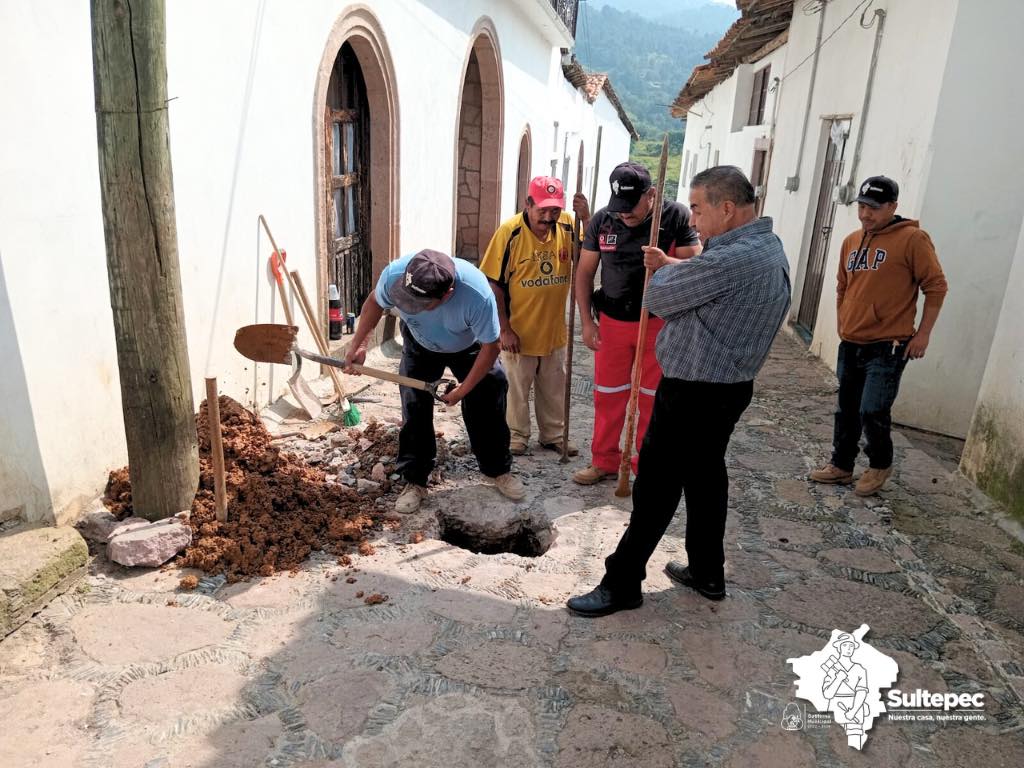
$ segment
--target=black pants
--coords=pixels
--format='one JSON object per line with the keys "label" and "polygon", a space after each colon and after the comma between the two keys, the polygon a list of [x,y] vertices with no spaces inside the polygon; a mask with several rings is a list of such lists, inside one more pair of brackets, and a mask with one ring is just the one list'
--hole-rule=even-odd
{"label": "black pants", "polygon": [[615,551],[606,560],[606,572],[602,584],[623,597],[638,596],[646,571],[646,565],[674,515],[683,494],[686,502],[686,550],[691,573],[702,582],[724,579],[724,538],[728,498],[728,478],[724,455],[735,425],[752,398],[752,381],[728,384],[662,378],[657,390],[652,417],[640,451],[638,470],[632,493],[633,507],[630,522]]}
{"label": "black pants", "polygon": [[[506,420],[507,377],[497,359],[490,371],[460,403],[472,450],[484,475],[495,478],[511,470],[510,433]],[[417,389],[400,387],[404,423],[399,433],[399,452],[397,468],[407,482],[425,486],[435,463],[436,443],[433,421],[434,398],[428,393]],[[480,349],[478,343],[456,353],[441,353],[432,351],[417,343],[403,323],[402,328],[404,345],[400,368],[401,375],[430,382],[442,377],[447,367],[460,382],[465,379],[475,362]]]}
{"label": "black pants", "polygon": [[839,348],[837,370],[839,382],[838,406],[835,417],[832,464],[838,468],[853,471],[862,431],[866,439],[865,452],[872,468],[883,469],[890,467],[893,459],[893,446],[891,438],[891,409],[897,396],[901,377],[905,366],[906,341],[894,347],[892,342],[861,344],[842,341]]}

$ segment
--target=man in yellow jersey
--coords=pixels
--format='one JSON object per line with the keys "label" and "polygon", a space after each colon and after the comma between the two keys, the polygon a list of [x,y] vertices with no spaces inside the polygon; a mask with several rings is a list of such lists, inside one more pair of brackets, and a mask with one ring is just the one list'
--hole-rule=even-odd
{"label": "man in yellow jersey", "polygon": [[[561,180],[542,176],[531,180],[524,211],[501,224],[492,238],[479,267],[489,279],[498,303],[502,363],[507,372],[509,387],[506,417],[511,433],[510,453],[521,455],[527,452],[530,434],[529,394],[533,387],[539,442],[542,447],[558,452],[562,450],[566,331],[565,307],[569,289],[573,238],[572,216],[564,211],[565,197]],[[577,448],[570,443],[567,453],[577,455]]]}

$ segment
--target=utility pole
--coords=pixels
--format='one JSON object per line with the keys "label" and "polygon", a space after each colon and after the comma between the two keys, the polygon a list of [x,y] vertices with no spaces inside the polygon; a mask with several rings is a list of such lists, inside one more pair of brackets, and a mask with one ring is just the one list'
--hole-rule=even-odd
{"label": "utility pole", "polygon": [[110,297],[115,332],[134,513],[151,520],[166,518],[191,507],[198,483],[198,448],[181,291],[167,113],[165,0],[91,0],[92,37],[99,166]]}

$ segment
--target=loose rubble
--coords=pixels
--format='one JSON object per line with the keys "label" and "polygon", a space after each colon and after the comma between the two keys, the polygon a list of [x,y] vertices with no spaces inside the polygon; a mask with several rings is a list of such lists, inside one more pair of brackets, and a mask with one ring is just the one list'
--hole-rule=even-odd
{"label": "loose rubble", "polygon": [[[229,581],[294,570],[314,551],[326,551],[344,558],[349,550],[371,555],[375,550],[366,537],[383,529],[392,512],[383,497],[392,492],[395,475],[392,471],[397,453],[398,427],[371,420],[367,425],[319,436],[311,441],[300,437],[276,442],[258,417],[230,397],[219,397],[225,460],[228,518],[225,524],[215,520],[213,480],[206,402],[202,402],[197,419],[200,460],[200,482],[187,525],[191,530],[191,542],[175,564],[214,574],[223,573]],[[111,472],[103,502],[113,517],[123,520],[132,514],[131,491],[127,467]],[[438,467],[443,467],[448,456],[447,442],[438,439]],[[106,517],[92,524],[99,532],[110,526]]]}

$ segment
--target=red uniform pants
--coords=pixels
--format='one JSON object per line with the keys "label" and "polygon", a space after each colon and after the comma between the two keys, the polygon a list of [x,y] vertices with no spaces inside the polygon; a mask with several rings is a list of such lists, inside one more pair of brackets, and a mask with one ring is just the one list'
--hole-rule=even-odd
{"label": "red uniform pants", "polygon": [[[600,347],[595,354],[594,391],[594,426],[592,444],[592,465],[609,472],[618,472],[621,459],[621,440],[631,389],[633,364],[636,352],[639,321],[630,322],[615,320],[602,313],[599,317]],[[658,333],[665,323],[660,318],[649,317],[646,338],[641,361],[641,381],[638,403],[636,446],[632,453],[632,470],[636,472],[639,450],[650,419],[656,390],[662,374],[655,355],[655,345]]]}

